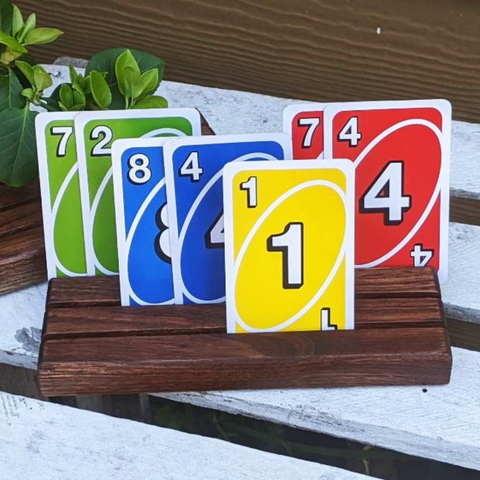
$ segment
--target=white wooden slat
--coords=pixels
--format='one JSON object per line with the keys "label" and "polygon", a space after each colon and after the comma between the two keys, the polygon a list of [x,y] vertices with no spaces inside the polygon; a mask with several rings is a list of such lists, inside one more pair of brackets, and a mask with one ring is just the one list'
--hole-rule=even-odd
{"label": "white wooden slat", "polygon": [[454,348],[454,364],[451,384],[444,386],[417,387],[394,387],[330,389],[309,389],[257,391],[231,391],[167,394],[158,394],[160,397],[236,414],[240,414],[370,444],[417,456],[480,470],[480,353]]}
{"label": "white wooden slat", "polygon": [[248,479],[271,480],[290,480],[296,478],[327,480],[365,480],[369,477],[336,468],[263,452],[217,440],[157,427],[21,397],[0,393],[0,475],[1,479],[70,480],[83,480],[91,478],[106,480],[113,479],[146,480],[153,479],[174,480],[197,479],[201,480]]}

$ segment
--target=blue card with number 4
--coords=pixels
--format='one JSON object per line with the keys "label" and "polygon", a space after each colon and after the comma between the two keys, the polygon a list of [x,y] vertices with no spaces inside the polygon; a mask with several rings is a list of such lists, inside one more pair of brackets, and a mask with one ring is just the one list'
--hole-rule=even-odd
{"label": "blue card with number 4", "polygon": [[171,252],[175,300],[175,304],[189,304],[220,303],[225,301],[225,276],[222,172],[225,165],[230,162],[256,161],[260,160],[274,161],[291,159],[291,142],[287,134],[273,134],[232,135],[224,136],[196,137],[168,140],[164,146],[164,153]]}
{"label": "blue card with number 4", "polygon": [[155,305],[173,304],[174,300],[166,199],[163,148],[166,138],[138,139],[119,140],[114,142],[112,152],[114,187],[115,212],[117,231],[121,300],[122,306]]}

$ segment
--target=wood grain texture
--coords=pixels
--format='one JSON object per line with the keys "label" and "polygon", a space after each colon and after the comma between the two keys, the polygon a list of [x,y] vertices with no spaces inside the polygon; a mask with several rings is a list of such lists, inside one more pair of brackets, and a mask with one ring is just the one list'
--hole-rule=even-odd
{"label": "wood grain texture", "polygon": [[473,225],[480,226],[480,200],[472,198],[450,197],[450,219],[452,222],[456,222]]}
{"label": "wood grain texture", "polygon": [[[355,271],[355,298],[414,298],[436,298],[440,296],[436,273],[430,268],[420,269],[403,268],[387,269],[377,268],[379,269],[360,269]],[[47,303],[49,307],[101,306],[111,306],[120,305],[119,281],[117,276],[108,276],[104,277],[86,277],[54,279],[50,282],[47,297]]]}
{"label": "wood grain texture", "polygon": [[[49,308],[46,313],[46,319],[43,331],[43,340],[80,337],[87,338],[96,337],[161,335],[203,333],[226,333],[225,318],[225,304],[209,305],[128,307],[112,306],[89,306],[83,308],[79,305],[69,308]],[[422,327],[445,327],[442,302],[437,298],[391,298],[387,303],[382,299],[356,299],[355,316],[356,329]]]}
{"label": "wood grain texture", "polygon": [[[332,386],[440,384],[448,383],[451,367],[451,352],[435,272],[427,269],[380,269],[356,271],[356,330],[332,332],[301,332],[231,335],[225,333],[225,305],[200,306],[118,307],[118,279],[111,277],[56,279],[50,283],[39,364],[39,376],[42,392],[47,396],[120,393],[131,393],[231,389],[318,387]],[[103,297],[103,286],[108,294]]]}
{"label": "wood grain texture", "polygon": [[[41,225],[27,230],[21,230],[13,234],[4,236],[0,238],[0,294],[9,292],[42,282],[46,279],[46,270],[43,231]],[[0,212],[0,216],[4,214]]]}
{"label": "wood grain texture", "polygon": [[256,92],[279,96],[325,101],[422,98],[443,97],[452,101],[456,118],[476,121],[480,119],[480,93],[478,89],[480,40],[478,33],[480,13],[476,2],[449,0],[402,0],[373,0],[342,2],[331,0],[306,0],[299,3],[286,0],[243,1],[205,0],[198,2],[187,0],[166,0],[159,4],[152,0],[110,0],[102,2],[91,0],[75,3],[64,0],[20,0],[19,5],[26,11],[37,11],[41,25],[54,25],[66,32],[56,43],[34,50],[39,59],[46,62],[62,55],[88,58],[96,51],[120,44],[151,51],[167,60],[167,79],[197,84]]}

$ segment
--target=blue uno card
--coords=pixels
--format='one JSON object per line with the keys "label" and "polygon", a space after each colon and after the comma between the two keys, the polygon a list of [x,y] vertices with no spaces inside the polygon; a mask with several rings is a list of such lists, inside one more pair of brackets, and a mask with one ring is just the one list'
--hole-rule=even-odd
{"label": "blue uno card", "polygon": [[291,142],[287,134],[261,134],[195,137],[169,140],[164,145],[165,173],[166,177],[172,265],[175,297],[175,304],[187,304],[220,303],[225,301],[225,276],[222,173],[224,165],[230,162],[265,160],[274,161],[291,159]]}
{"label": "blue uno card", "polygon": [[114,142],[112,150],[115,210],[117,230],[121,300],[123,306],[154,305],[174,304],[174,298],[167,211],[163,151],[163,145],[168,138],[155,138],[153,139],[137,139],[119,140]]}

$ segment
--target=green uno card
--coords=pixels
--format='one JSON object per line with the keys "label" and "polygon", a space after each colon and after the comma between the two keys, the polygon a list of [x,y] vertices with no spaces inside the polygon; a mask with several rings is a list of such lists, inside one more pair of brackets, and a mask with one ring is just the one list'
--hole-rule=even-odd
{"label": "green uno card", "polygon": [[89,275],[110,275],[119,273],[112,171],[111,151],[113,142],[119,139],[201,135],[201,127],[200,114],[196,109],[184,109],[163,109],[87,112],[79,114],[75,119],[75,129],[79,166],[83,218],[84,222],[87,265]]}
{"label": "green uno card", "polygon": [[36,118],[36,132],[44,227],[48,278],[80,276],[87,274],[87,270],[78,168],[74,127],[74,119],[77,113],[65,112],[40,113]]}

